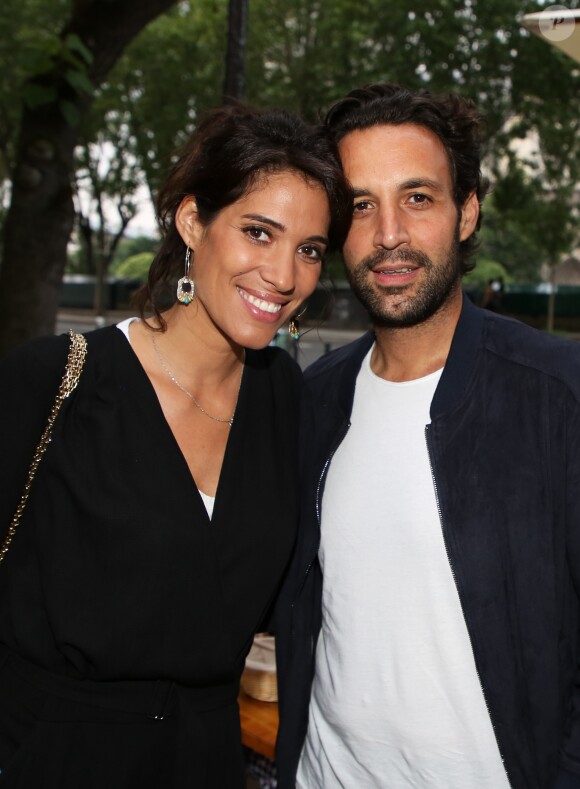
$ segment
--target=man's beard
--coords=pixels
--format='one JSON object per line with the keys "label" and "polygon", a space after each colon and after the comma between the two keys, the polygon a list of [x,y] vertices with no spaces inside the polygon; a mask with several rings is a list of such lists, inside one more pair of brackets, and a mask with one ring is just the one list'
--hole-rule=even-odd
{"label": "man's beard", "polygon": [[[347,266],[347,278],[355,294],[366,308],[375,327],[383,328],[410,327],[423,322],[435,314],[447,300],[461,278],[461,265],[459,247],[459,228],[457,227],[453,242],[444,259],[436,264],[423,252],[411,249],[380,250],[366,257],[350,270]],[[385,296],[399,295],[404,297],[406,290],[413,288],[414,284],[398,286],[379,285],[368,280],[369,271],[382,263],[414,264],[424,269],[423,282],[412,296],[397,306],[390,306]]]}

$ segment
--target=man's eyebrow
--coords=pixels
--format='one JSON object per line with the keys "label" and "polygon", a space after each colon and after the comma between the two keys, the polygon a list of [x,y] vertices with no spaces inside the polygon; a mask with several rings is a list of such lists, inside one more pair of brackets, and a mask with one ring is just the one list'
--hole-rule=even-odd
{"label": "man's eyebrow", "polygon": [[399,188],[404,190],[422,188],[428,188],[434,191],[443,192],[443,185],[437,182],[427,178],[414,178],[402,183]]}
{"label": "man's eyebrow", "polygon": [[[426,188],[430,189],[433,191],[441,192],[444,190],[444,186],[440,183],[427,178],[412,178],[398,185],[398,190],[404,190]],[[372,190],[359,187],[353,187],[353,194],[355,198],[370,196],[373,194]]]}
{"label": "man's eyebrow", "polygon": [[282,224],[270,218],[266,217],[262,215],[252,214],[244,214],[241,218],[249,219],[267,224],[281,231],[286,231],[286,227]]}

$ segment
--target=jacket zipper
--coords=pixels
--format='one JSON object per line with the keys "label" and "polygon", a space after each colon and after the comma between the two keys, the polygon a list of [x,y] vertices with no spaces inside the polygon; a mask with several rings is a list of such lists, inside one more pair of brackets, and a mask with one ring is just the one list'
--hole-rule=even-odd
{"label": "jacket zipper", "polygon": [[[467,623],[467,619],[455,571],[448,548],[445,530],[440,503],[437,482],[434,469],[429,438],[429,429],[430,425],[426,425],[425,430],[425,438],[430,470],[434,489],[437,510],[444,543],[445,550],[454,583],[456,588],[464,620]],[[477,664],[475,657],[475,653],[471,639],[469,628],[466,628],[474,660],[475,670],[486,708],[492,727],[499,753],[509,786],[513,787],[510,778],[505,762],[505,759],[500,747],[496,728]]]}
{"label": "jacket zipper", "polygon": [[320,493],[323,481],[333,457],[338,448],[344,439],[351,425],[350,421],[347,421],[337,438],[324,464],[317,483],[315,501],[316,515],[319,532],[318,533],[318,542],[312,559],[309,563],[306,569],[301,583],[291,604],[291,609],[295,608],[296,602],[302,591],[317,555],[320,546],[321,532],[320,497]]}

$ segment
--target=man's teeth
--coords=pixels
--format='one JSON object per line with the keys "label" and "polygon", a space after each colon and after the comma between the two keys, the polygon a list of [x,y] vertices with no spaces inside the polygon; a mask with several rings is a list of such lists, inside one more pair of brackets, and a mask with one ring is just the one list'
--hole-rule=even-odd
{"label": "man's teeth", "polygon": [[411,268],[400,268],[402,269],[392,270],[381,270],[380,273],[389,275],[390,274],[403,274],[410,273],[415,269]]}
{"label": "man's teeth", "polygon": [[240,289],[240,293],[244,299],[262,311],[274,314],[281,310],[282,305],[274,303],[257,298],[246,292]]}

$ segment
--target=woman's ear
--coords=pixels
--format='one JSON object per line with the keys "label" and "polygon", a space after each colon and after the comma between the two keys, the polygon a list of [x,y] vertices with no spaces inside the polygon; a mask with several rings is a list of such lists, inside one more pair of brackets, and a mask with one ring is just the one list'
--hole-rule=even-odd
{"label": "woman's ear", "polygon": [[471,192],[462,207],[460,222],[460,241],[463,241],[471,236],[477,225],[479,214],[479,202],[475,192]]}
{"label": "woman's ear", "polygon": [[177,210],[175,220],[177,229],[181,236],[184,242],[190,249],[194,250],[201,239],[203,228],[199,220],[198,211],[196,201],[194,195],[187,195],[182,201]]}

